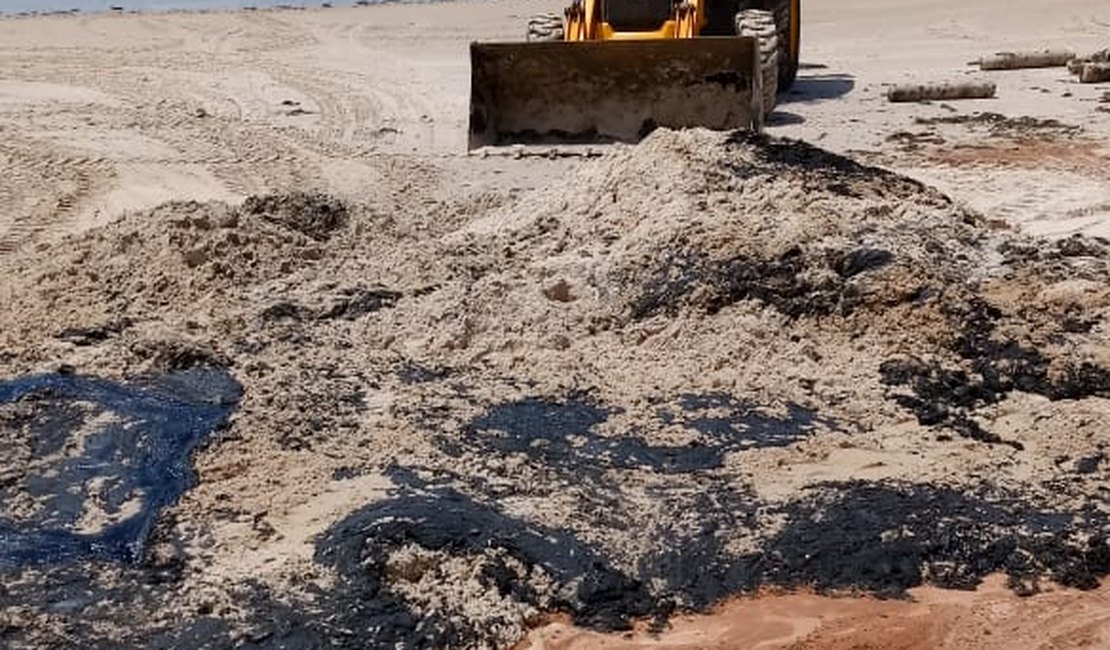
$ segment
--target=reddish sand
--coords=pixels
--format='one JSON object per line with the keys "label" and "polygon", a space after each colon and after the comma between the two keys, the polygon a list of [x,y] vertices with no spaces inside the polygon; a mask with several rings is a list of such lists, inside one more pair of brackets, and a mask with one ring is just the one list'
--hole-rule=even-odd
{"label": "reddish sand", "polygon": [[1058,589],[1027,598],[1018,597],[1005,587],[1005,577],[992,577],[976,593],[925,588],[913,590],[911,600],[895,601],[866,598],[833,598],[808,594],[775,595],[730,601],[709,615],[676,617],[668,630],[654,637],[646,631],[646,623],[633,633],[603,634],[581,630],[565,623],[552,623],[534,631],[517,650],[706,650],[710,649],[811,650],[856,650],[973,649],[981,650],[1110,648],[1110,584],[1091,592]]}

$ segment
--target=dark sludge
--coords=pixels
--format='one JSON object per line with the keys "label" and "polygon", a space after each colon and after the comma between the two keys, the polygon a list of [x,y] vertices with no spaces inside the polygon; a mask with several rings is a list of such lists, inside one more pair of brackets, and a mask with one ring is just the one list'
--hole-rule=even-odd
{"label": "dark sludge", "polygon": [[[0,427],[12,445],[26,445],[29,461],[0,484],[0,503],[13,504],[18,493],[37,503],[28,513],[7,511],[0,515],[0,566],[17,567],[92,558],[132,561],[139,557],[144,542],[160,509],[174,502],[194,482],[189,455],[210,433],[226,424],[240,397],[241,388],[225,371],[200,367],[126,383],[70,374],[37,375],[0,382]],[[110,521],[93,533],[79,532],[79,521],[93,498],[99,501]]]}
{"label": "dark sludge", "polygon": [[820,418],[812,411],[791,404],[784,418],[763,414],[751,405],[724,394],[681,395],[674,409],[661,409],[658,414],[661,425],[677,423],[699,433],[698,439],[686,445],[654,445],[632,432],[621,437],[598,434],[595,427],[607,421],[614,411],[585,398],[574,398],[563,401],[538,398],[529,398],[495,405],[465,426],[464,438],[475,447],[503,453],[523,453],[548,466],[572,471],[645,468],[658,473],[683,473],[720,467],[726,454],[733,451],[770,446],[786,446],[811,435],[821,427],[834,428],[835,424]]}

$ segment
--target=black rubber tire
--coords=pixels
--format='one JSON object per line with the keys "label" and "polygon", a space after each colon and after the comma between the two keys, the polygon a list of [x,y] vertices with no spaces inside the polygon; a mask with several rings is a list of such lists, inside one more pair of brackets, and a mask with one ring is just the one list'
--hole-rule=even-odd
{"label": "black rubber tire", "polygon": [[796,78],[799,65],[798,52],[793,51],[791,39],[792,0],[775,0],[774,12],[779,42],[779,57],[778,92],[784,92],[790,89]]}
{"label": "black rubber tire", "polygon": [[564,26],[563,17],[554,13],[545,13],[531,16],[528,21],[527,25],[526,42],[564,41]]}
{"label": "black rubber tire", "polygon": [[760,67],[762,75],[763,116],[770,116],[774,109],[778,90],[779,58],[779,42],[775,18],[772,12],[758,9],[745,9],[738,12],[735,19],[736,35],[741,36],[753,36],[758,39],[760,52]]}

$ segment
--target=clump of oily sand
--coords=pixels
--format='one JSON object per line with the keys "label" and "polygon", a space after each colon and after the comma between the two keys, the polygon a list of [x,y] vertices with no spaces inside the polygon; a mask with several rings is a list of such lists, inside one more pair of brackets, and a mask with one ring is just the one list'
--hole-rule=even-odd
{"label": "clump of oily sand", "polygon": [[325,255],[322,243],[347,223],[347,206],[326,196],[297,194],[248,199],[241,207],[217,203],[171,202],[147,212],[131,214],[86,236],[71,238],[58,246],[48,263],[33,264],[34,259],[25,260],[24,269],[39,289],[35,297],[48,301],[51,307],[64,308],[67,302],[88,303],[92,297],[107,302],[106,308],[117,307],[142,314],[173,304],[188,303],[204,297],[279,277]]}
{"label": "clump of oily sand", "polygon": [[[488,649],[512,645],[541,620],[542,608],[551,603],[552,580],[537,569],[527,567],[501,549],[492,548],[475,555],[455,555],[442,551],[430,551],[418,545],[409,545],[391,553],[384,566],[384,576],[392,591],[409,602],[415,604],[430,617],[453,621],[460,626],[481,624],[481,637],[486,639]],[[512,589],[501,589],[497,587],[509,585],[528,585],[529,595],[537,594],[535,604],[518,600]],[[477,630],[460,630],[459,635],[474,636]]]}
{"label": "clump of oily sand", "polygon": [[190,330],[226,317],[245,290],[316,263],[327,254],[329,239],[342,232],[349,219],[348,207],[336,199],[322,195],[294,194],[248,199],[241,207],[217,203],[171,202],[146,212],[130,214],[110,225],[83,235],[66,239],[44,255],[38,254],[14,259],[8,272],[27,290],[13,293],[3,316],[3,332],[7,342],[26,340],[31,330],[87,343],[107,338],[135,325],[153,330],[152,323],[168,323],[175,318]]}
{"label": "clump of oily sand", "polygon": [[[978,271],[987,235],[977,216],[951,203],[946,197],[911,180],[797,143],[758,144],[748,140],[693,131],[665,132],[582,170],[564,185],[540,191],[477,220],[444,240],[446,256],[465,257],[476,280],[466,288],[471,299],[504,300],[535,331],[570,317],[591,329],[638,322],[659,314],[675,315],[680,310],[711,315],[732,304],[749,302],[772,307],[786,317],[846,315],[862,307],[910,302],[931,286],[958,285]],[[455,348],[486,327],[470,312],[467,338],[443,342]],[[499,319],[498,309],[489,311],[492,320]]]}
{"label": "clump of oily sand", "polygon": [[[733,594],[777,586],[898,594],[925,581],[965,588],[998,571],[1031,593],[1046,579],[1086,588],[1110,572],[1110,515],[1100,497],[1110,446],[1108,329],[1110,250],[1104,241],[1078,237],[1049,243],[1005,230],[922,183],[796,142],[696,130],[657,131],[638,146],[618,147],[544,188],[518,194],[350,207],[321,196],[260,196],[241,205],[172,204],[72,238],[48,254],[5,258],[0,286],[14,308],[2,314],[0,373],[64,365],[77,372],[121,376],[191,365],[226,366],[245,389],[233,422],[194,457],[199,483],[167,512],[173,523],[158,530],[178,542],[180,573],[161,588],[160,622],[234,603],[235,625],[278,648],[296,633],[321,646],[509,647],[540,615],[557,611],[593,627],[620,629],[636,618],[704,608]],[[136,629],[137,643],[171,631]]]}

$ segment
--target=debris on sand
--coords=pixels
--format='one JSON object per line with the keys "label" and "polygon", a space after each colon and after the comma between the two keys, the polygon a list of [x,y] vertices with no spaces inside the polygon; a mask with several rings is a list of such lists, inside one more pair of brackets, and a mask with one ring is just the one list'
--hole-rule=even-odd
{"label": "debris on sand", "polygon": [[1073,51],[1060,49],[1050,50],[1011,52],[1001,52],[993,55],[981,57],[976,63],[983,71],[996,70],[1011,70],[1029,68],[1063,67],[1076,57]]}
{"label": "debris on sand", "polygon": [[1110,48],[1087,55],[1075,57],[1068,61],[1068,68],[1072,75],[1077,75],[1081,83],[1098,83],[1110,81]]}
{"label": "debris on sand", "polygon": [[890,102],[914,102],[948,100],[989,99],[995,96],[997,89],[996,83],[985,81],[912,84],[903,84],[892,86],[887,92],[887,97]]}
{"label": "debris on sand", "polygon": [[1101,83],[1110,81],[1110,63],[1098,63],[1092,62],[1083,64],[1078,76],[1081,83]]}
{"label": "debris on sand", "polygon": [[[1087,590],[1110,572],[1110,526],[1103,493],[1110,439],[1109,243],[1079,236],[1051,244],[1004,229],[920,182],[803,143],[739,134],[658,130],[637,146],[617,146],[547,187],[497,200],[370,209],[318,195],[263,197],[241,205],[174,203],[71,238],[50,251],[0,258],[0,290],[12,298],[0,317],[0,374],[13,377],[62,363],[105,378],[220,364],[244,389],[226,432],[194,456],[199,482],[154,521],[147,549],[131,567],[103,559],[5,570],[0,608],[19,607],[19,618],[0,625],[0,640],[10,648],[42,646],[58,628],[95,646],[160,647],[510,647],[549,613],[598,629],[623,629],[646,617],[663,626],[674,612],[704,609],[732,595],[774,586],[899,595],[919,584],[971,589],[990,573],[1004,573],[1019,593],[1033,593],[1050,580]],[[33,450],[0,466],[0,477],[35,457]]]}
{"label": "debris on sand", "polygon": [[1005,137],[1013,139],[1036,137],[1065,137],[1077,135],[1083,131],[1082,126],[1066,124],[1054,119],[1045,119],[1026,116],[1011,117],[994,112],[975,112],[968,115],[958,115],[939,117],[918,117],[914,119],[915,124],[928,126],[939,125],[961,124],[984,129],[993,137]]}

